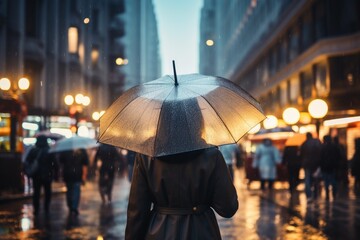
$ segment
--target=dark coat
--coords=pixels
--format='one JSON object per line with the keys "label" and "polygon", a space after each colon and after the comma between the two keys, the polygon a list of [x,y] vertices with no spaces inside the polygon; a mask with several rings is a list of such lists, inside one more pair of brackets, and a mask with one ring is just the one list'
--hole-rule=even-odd
{"label": "dark coat", "polygon": [[[129,199],[125,239],[177,239],[181,240],[202,239],[221,239],[220,233],[216,218],[213,209],[221,216],[228,218],[232,217],[236,213],[238,206],[237,195],[224,160],[220,152],[217,148],[208,149],[197,151],[160,158],[152,158],[138,154],[135,161],[134,172]],[[152,204],[155,208],[160,207],[173,208],[193,209],[193,207],[204,205],[212,208],[207,208],[204,212],[196,214],[171,214],[161,213],[151,208]]]}
{"label": "dark coat", "polygon": [[325,173],[336,173],[340,167],[341,163],[341,153],[339,148],[333,143],[329,142],[330,143],[324,143],[322,146],[321,150],[320,163],[321,171]]}
{"label": "dark coat", "polygon": [[32,148],[27,156],[25,160],[25,162],[29,162],[31,165],[38,157],[38,169],[32,178],[35,179],[43,181],[52,181],[54,167],[55,163],[54,158],[49,152],[49,147],[47,146],[37,146],[33,148]]}
{"label": "dark coat", "polygon": [[351,173],[354,177],[359,178],[360,178],[360,138],[356,138],[358,139],[355,139],[355,152],[351,160]]}
{"label": "dark coat", "polygon": [[115,147],[107,144],[101,144],[95,156],[95,162],[100,161],[102,162],[101,166],[99,171],[101,176],[104,175],[111,175],[111,177],[113,177],[116,169],[116,167],[119,162],[121,158],[121,156]]}
{"label": "dark coat", "polygon": [[59,159],[61,164],[63,165],[63,178],[65,182],[72,182],[70,183],[78,182],[82,182],[83,168],[84,166],[88,166],[89,165],[89,161],[88,156],[85,149],[76,149],[78,150],[70,151],[65,151],[60,153],[59,155],[60,159]]}
{"label": "dark coat", "polygon": [[311,170],[313,173],[320,165],[320,161],[321,143],[318,139],[310,138],[312,139],[308,139],[301,145],[300,150],[300,154],[302,161],[302,165],[305,170]]}

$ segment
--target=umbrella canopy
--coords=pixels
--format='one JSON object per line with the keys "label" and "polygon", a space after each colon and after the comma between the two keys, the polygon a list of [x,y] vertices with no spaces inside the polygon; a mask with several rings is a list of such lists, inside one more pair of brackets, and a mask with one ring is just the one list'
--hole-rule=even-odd
{"label": "umbrella canopy", "polygon": [[299,146],[303,143],[305,142],[306,138],[306,134],[303,134],[297,133],[287,139],[285,143],[285,146]]}
{"label": "umbrella canopy", "polygon": [[232,143],[236,143],[254,126],[266,118],[259,103],[244,90],[230,81],[223,78],[194,74],[189,75],[167,76],[134,87],[127,91],[114,102],[100,119],[100,127],[99,142],[102,142],[151,156],[161,156],[168,155]]}
{"label": "umbrella canopy", "polygon": [[95,139],[77,136],[73,136],[73,137],[59,140],[51,147],[50,152],[56,152],[67,151],[77,149],[86,149],[98,147],[98,143]]}
{"label": "umbrella canopy", "polygon": [[36,138],[40,136],[44,136],[51,139],[56,141],[65,137],[66,136],[57,133],[53,133],[48,130],[44,130],[46,131],[41,131],[36,133],[34,136]]}

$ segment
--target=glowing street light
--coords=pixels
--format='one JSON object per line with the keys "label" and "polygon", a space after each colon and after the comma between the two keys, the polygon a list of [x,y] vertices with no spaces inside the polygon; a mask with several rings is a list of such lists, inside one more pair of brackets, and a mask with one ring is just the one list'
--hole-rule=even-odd
{"label": "glowing street light", "polygon": [[6,91],[10,89],[11,87],[11,83],[9,79],[7,78],[1,78],[0,81],[0,89],[4,91]]}
{"label": "glowing street light", "polygon": [[320,127],[320,119],[321,119],[326,116],[326,115],[328,111],[328,106],[326,102],[324,100],[320,99],[315,99],[311,101],[308,106],[308,110],[312,118],[316,119],[316,132],[319,139]]}
{"label": "glowing street light", "polygon": [[23,77],[24,78],[20,78],[18,82],[18,86],[20,90],[27,90],[29,88],[30,84],[29,80],[28,79]]}
{"label": "glowing street light", "polygon": [[261,124],[260,123],[258,124],[248,131],[249,134],[257,134],[255,133],[259,132],[260,128],[261,128]]}
{"label": "glowing street light", "polygon": [[214,41],[210,39],[209,38],[206,42],[206,45],[209,46],[213,46],[214,45]]}
{"label": "glowing street light", "polygon": [[79,118],[82,111],[83,111],[83,107],[85,107],[89,105],[91,101],[89,96],[84,96],[84,95],[80,93],[77,93],[74,98],[72,95],[66,95],[64,99],[65,104],[68,106],[69,106],[69,111],[70,115],[75,117],[76,122],[74,127],[74,131],[77,132],[78,132],[78,128]]}
{"label": "glowing street light", "polygon": [[265,120],[263,122],[264,128],[267,129],[272,129],[277,127],[278,125],[278,121],[277,117],[276,117],[272,115],[267,115]]}
{"label": "glowing street light", "polygon": [[20,78],[16,84],[12,84],[12,81],[8,78],[5,77],[0,79],[0,90],[8,92],[14,98],[18,99],[22,92],[28,90],[30,86],[30,81],[26,78],[24,77]]}
{"label": "glowing street light", "polygon": [[297,108],[292,107],[288,107],[290,108],[286,108],[283,112],[282,117],[286,124],[290,125],[294,125],[295,124],[299,121],[300,117],[300,113]]}
{"label": "glowing street light", "polygon": [[72,95],[68,95],[66,96],[65,96],[64,100],[65,104],[69,106],[73,104],[74,102],[74,97]]}

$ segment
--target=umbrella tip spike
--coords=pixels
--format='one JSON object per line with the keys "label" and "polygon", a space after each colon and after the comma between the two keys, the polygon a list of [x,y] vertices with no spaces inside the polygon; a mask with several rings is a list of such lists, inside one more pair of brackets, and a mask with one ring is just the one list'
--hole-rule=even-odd
{"label": "umbrella tip spike", "polygon": [[176,73],[175,61],[173,59],[172,61],[174,74],[175,82],[175,86],[178,86],[177,74]]}

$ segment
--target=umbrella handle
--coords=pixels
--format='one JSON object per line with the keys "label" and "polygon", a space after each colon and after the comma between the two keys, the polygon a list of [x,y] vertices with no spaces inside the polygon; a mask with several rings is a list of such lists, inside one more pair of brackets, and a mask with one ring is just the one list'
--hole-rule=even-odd
{"label": "umbrella handle", "polygon": [[175,86],[178,86],[178,82],[177,77],[175,65],[175,61],[173,59],[172,64],[173,62],[173,67],[175,82]]}

